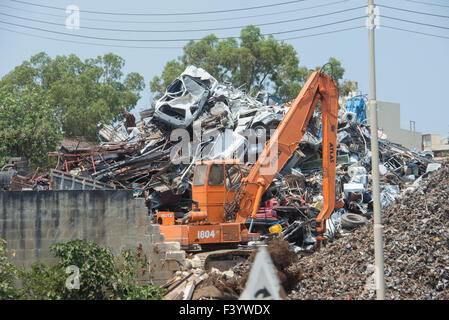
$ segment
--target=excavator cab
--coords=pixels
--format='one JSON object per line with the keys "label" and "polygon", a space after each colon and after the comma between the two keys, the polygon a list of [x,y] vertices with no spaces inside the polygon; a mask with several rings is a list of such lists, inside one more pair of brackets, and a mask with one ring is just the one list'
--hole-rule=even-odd
{"label": "excavator cab", "polygon": [[158,219],[161,232],[165,237],[165,241],[176,241],[180,242],[182,247],[187,248],[194,244],[234,244],[258,239],[259,235],[258,233],[251,234],[242,223],[234,221],[225,218],[225,204],[233,200],[235,192],[241,185],[243,177],[240,160],[236,159],[200,161],[195,164],[194,173],[192,184],[192,197],[193,207],[191,211],[187,213],[183,219],[175,220],[169,212],[158,212]]}
{"label": "excavator cab", "polygon": [[221,160],[203,161],[197,163],[195,167],[192,188],[192,198],[194,202],[198,203],[198,207],[200,211],[207,212],[207,219],[209,223],[220,223],[225,222],[224,208],[224,204],[232,200],[236,189],[240,184],[242,177],[241,162],[236,159]]}

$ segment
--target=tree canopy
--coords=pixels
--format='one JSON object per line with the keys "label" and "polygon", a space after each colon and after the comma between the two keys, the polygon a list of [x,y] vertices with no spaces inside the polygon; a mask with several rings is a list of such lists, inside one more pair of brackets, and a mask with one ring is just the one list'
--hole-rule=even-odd
{"label": "tree canopy", "polygon": [[90,141],[97,141],[97,126],[100,121],[106,123],[117,120],[121,116],[120,107],[124,106],[128,111],[134,108],[145,85],[143,77],[138,73],[132,72],[125,76],[122,71],[125,63],[123,58],[111,53],[82,61],[77,55],[59,56],[53,59],[42,52],[31,57],[29,61],[25,61],[8,74],[3,77],[0,82],[0,139],[7,142],[0,147],[0,164],[6,157],[19,156],[26,156],[34,167],[43,164],[47,160],[45,155],[53,150],[61,137],[77,138],[82,137]]}
{"label": "tree canopy", "polygon": [[[204,69],[221,82],[230,81],[235,87],[240,87],[248,92],[255,93],[260,90],[266,90],[285,101],[295,98],[313,70],[299,64],[300,62],[296,52],[292,45],[276,40],[271,35],[267,37],[261,34],[260,29],[254,26],[249,26],[241,30],[240,39],[230,38],[220,41],[213,33],[196,42],[191,40],[185,47],[183,55],[174,60],[167,62],[161,75],[154,77],[150,83],[150,90],[154,93],[156,98],[160,97],[164,92],[166,87],[190,64]],[[331,57],[324,69],[340,83],[344,73],[344,69],[338,60]]]}

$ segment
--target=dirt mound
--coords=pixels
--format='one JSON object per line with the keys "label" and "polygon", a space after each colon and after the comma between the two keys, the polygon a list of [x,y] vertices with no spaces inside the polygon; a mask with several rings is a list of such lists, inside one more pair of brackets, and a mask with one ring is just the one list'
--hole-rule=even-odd
{"label": "dirt mound", "polygon": [[240,287],[237,277],[230,278],[225,275],[217,273],[210,273],[207,279],[206,279],[196,288],[192,298],[194,300],[203,299],[226,300],[237,300],[243,288]]}
{"label": "dirt mound", "polygon": [[[301,279],[302,273],[300,268],[295,264],[298,260],[296,253],[291,249],[288,242],[279,238],[275,238],[268,244],[267,249],[270,254],[272,260],[275,267],[277,271],[278,277],[283,287],[287,292],[296,286]],[[242,275],[242,282],[246,283],[248,276],[249,278],[250,268]],[[248,260],[251,264],[254,261],[257,251],[254,251]]]}
{"label": "dirt mound", "polygon": [[[439,170],[431,173],[423,179],[416,190],[407,194],[383,211],[386,291],[386,299],[449,299],[449,167],[447,163]],[[311,256],[302,258],[298,264],[303,271],[303,279],[288,297],[295,299],[371,299],[375,297],[373,226],[371,221],[346,237],[338,240]]]}
{"label": "dirt mound", "polygon": [[[225,272],[210,272],[208,278],[203,281],[195,290],[193,299],[237,299],[245,288],[251,269],[251,267],[258,250],[254,250],[248,260],[239,264],[232,268],[232,276]],[[290,248],[288,242],[280,239],[274,239],[268,244],[267,249],[270,254],[278,275],[280,281],[284,289],[288,292],[297,285],[301,278],[301,273],[299,267],[296,263],[298,262],[297,255]],[[221,296],[216,293],[221,291]]]}

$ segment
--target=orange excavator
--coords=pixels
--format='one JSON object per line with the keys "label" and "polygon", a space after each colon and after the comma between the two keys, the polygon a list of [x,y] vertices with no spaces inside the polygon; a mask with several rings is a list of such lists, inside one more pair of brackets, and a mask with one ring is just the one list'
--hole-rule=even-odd
{"label": "orange excavator", "polygon": [[[323,207],[316,219],[317,242],[318,246],[325,241],[326,221],[333,212],[335,204],[335,187],[338,110],[338,89],[334,80],[322,71],[315,71],[309,78],[283,119],[246,177],[242,175],[241,163],[236,159],[225,159],[196,162],[195,166],[192,187],[192,201],[195,207],[181,219],[175,219],[174,212],[158,212],[157,219],[161,232],[165,237],[165,241],[179,241],[184,249],[196,245],[220,245],[244,243],[258,239],[260,235],[252,232],[253,222],[256,217],[263,194],[268,188],[276,175],[292,155],[302,139],[317,103],[321,100],[323,179]],[[245,223],[249,217],[250,221],[249,228]]]}

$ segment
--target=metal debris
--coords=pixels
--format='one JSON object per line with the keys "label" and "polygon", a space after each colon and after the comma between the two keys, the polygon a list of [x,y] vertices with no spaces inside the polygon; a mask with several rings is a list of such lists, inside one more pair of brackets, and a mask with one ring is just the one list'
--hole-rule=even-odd
{"label": "metal debris", "polygon": [[[432,172],[422,179],[419,187],[390,205],[383,213],[385,247],[386,299],[434,299],[445,300],[449,298],[449,254],[448,250],[449,240],[449,206],[447,200],[449,193],[449,164],[445,164],[440,170]],[[291,291],[289,297],[295,299],[375,299],[374,256],[372,221],[345,237],[312,255],[302,257],[297,266],[303,270],[304,278],[296,288]]]}

